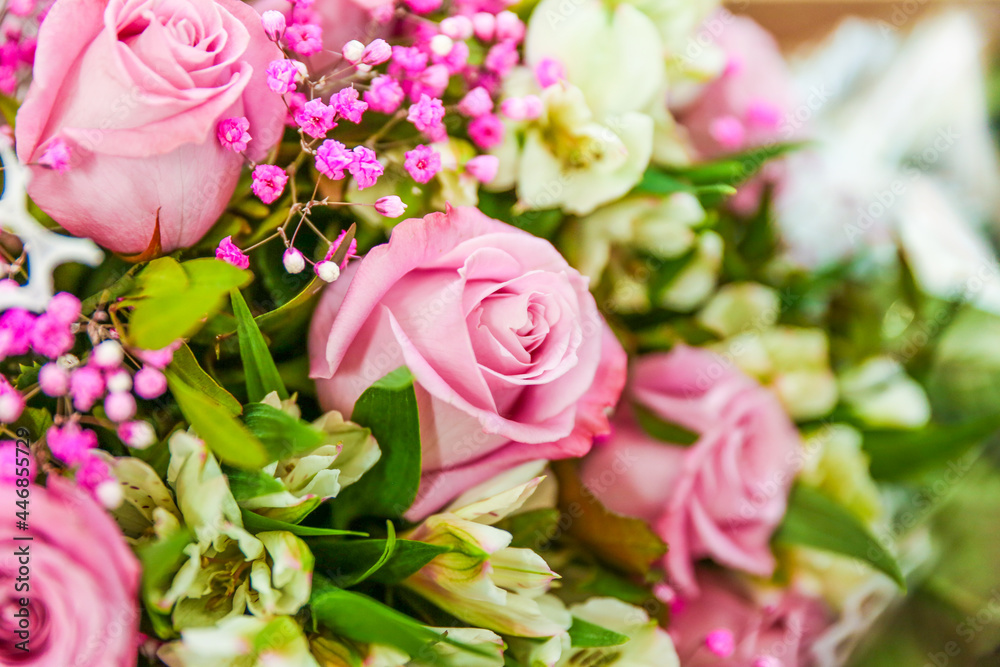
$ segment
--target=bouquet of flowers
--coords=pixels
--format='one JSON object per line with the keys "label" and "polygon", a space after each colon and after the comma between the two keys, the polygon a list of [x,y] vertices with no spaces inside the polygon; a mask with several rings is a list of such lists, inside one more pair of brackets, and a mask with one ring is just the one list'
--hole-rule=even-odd
{"label": "bouquet of flowers", "polygon": [[[341,667],[800,666],[845,664],[875,618],[923,581],[941,545],[922,514],[965,478],[1000,419],[981,393],[997,368],[977,335],[997,273],[994,256],[974,225],[995,201],[987,187],[956,209],[948,189],[947,139],[899,193],[886,154],[836,123],[835,109],[852,109],[850,89],[801,91],[810,69],[791,69],[766,30],[708,0],[61,0],[6,0],[0,9],[3,193],[0,208],[0,663],[43,667]],[[925,209],[950,214],[971,253],[950,261],[963,270],[942,280],[926,250],[930,231],[882,215],[898,200],[908,222]],[[854,160],[851,180],[832,176],[843,154]],[[978,110],[963,128],[986,128],[984,104]],[[854,137],[853,153],[831,149],[842,135]],[[996,173],[988,157],[976,174]]]}

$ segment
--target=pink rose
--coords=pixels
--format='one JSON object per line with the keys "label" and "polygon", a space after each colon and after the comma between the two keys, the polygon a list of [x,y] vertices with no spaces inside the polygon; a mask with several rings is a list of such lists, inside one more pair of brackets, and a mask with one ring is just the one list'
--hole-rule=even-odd
{"label": "pink rose", "polygon": [[[219,217],[236,187],[244,157],[222,146],[216,137],[219,122],[229,118],[247,117],[251,138],[245,155],[259,161],[281,137],[286,109],[279,97],[267,89],[265,70],[271,60],[282,57],[278,48],[267,39],[256,11],[238,0],[56,0],[40,29],[32,84],[16,118],[17,157],[33,165],[29,193],[35,202],[73,234],[90,237],[113,251],[134,254],[151,247],[158,223],[161,249],[165,252],[197,242]],[[69,146],[69,168],[61,172],[36,164],[49,146],[61,142]]]}
{"label": "pink rose", "polygon": [[694,432],[699,437],[690,446],[675,446],[649,436],[625,408],[619,411],[609,440],[595,448],[582,466],[583,482],[612,510],[646,520],[670,547],[663,563],[674,585],[686,592],[694,590],[693,564],[697,559],[709,557],[728,567],[767,577],[776,564],[768,545],[772,533],[784,516],[789,489],[800,462],[800,441],[796,430],[774,395],[712,353],[680,345],[668,353],[644,356],[634,365],[629,398],[659,418]]}
{"label": "pink rose", "polygon": [[[816,663],[810,647],[831,621],[829,612],[820,600],[791,590],[769,589],[753,589],[729,574],[701,568],[697,576],[700,594],[694,599],[679,598],[673,603],[669,629],[684,667],[809,667]],[[706,644],[706,637],[719,631],[732,634],[733,653],[723,656],[712,652]]]}
{"label": "pink rose", "polygon": [[[30,667],[134,667],[140,642],[138,599],[140,566],[112,518],[90,496],[62,478],[50,474],[47,487],[29,485],[29,530],[16,530],[13,514],[0,522],[0,650],[0,664]],[[13,512],[18,488],[11,479],[0,481],[0,498]],[[28,612],[28,652],[17,649],[20,608]],[[28,574],[24,575],[23,560],[17,554],[28,549]],[[16,585],[26,576],[29,589],[21,590]],[[31,542],[15,539],[31,535]],[[27,601],[27,607],[21,607],[22,598]]]}
{"label": "pink rose", "polygon": [[[706,87],[698,98],[678,114],[678,119],[687,130],[694,147],[703,158],[711,158],[752,148],[797,140],[806,119],[796,116],[798,96],[792,76],[777,44],[771,34],[750,18],[721,13],[709,21],[724,21],[724,27],[718,34],[716,44],[727,55],[727,65],[721,76]],[[785,173],[780,162],[765,165],[762,175],[741,188],[732,201],[734,208],[742,214],[755,211],[765,184],[781,185]]]}
{"label": "pink rose", "polygon": [[323,295],[310,331],[311,376],[316,378],[321,406],[349,413],[362,392],[387,373],[405,364],[414,376],[420,418],[424,475],[418,497],[407,516],[417,520],[468,488],[518,464],[532,460],[582,456],[589,450],[593,436],[608,430],[606,411],[616,403],[625,380],[625,354],[601,318],[586,282],[547,241],[490,218],[470,207],[404,221],[394,229],[389,243],[372,249],[362,262],[351,265]]}

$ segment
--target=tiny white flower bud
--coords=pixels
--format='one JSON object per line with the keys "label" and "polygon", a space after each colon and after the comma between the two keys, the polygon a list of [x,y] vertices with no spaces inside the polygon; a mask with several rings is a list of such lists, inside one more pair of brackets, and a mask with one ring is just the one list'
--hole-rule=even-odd
{"label": "tiny white flower bud", "polygon": [[95,364],[101,368],[109,369],[118,367],[122,362],[124,358],[124,352],[121,346],[117,341],[111,340],[107,340],[95,347],[93,351],[93,359]]}
{"label": "tiny white flower bud", "polygon": [[449,36],[442,34],[437,34],[430,41],[430,50],[436,55],[443,57],[448,55],[454,47],[454,41]]}
{"label": "tiny white flower bud", "polygon": [[345,60],[353,64],[360,62],[363,56],[365,49],[365,45],[357,40],[351,40],[342,47],[342,54]]}
{"label": "tiny white flower bud", "polygon": [[316,274],[324,281],[328,283],[335,282],[340,276],[340,268],[335,262],[329,261],[323,261],[316,264],[315,269]]}
{"label": "tiny white flower bud", "polygon": [[294,248],[288,248],[283,255],[283,264],[286,271],[291,274],[297,274],[302,272],[305,267],[305,260],[301,252]]}

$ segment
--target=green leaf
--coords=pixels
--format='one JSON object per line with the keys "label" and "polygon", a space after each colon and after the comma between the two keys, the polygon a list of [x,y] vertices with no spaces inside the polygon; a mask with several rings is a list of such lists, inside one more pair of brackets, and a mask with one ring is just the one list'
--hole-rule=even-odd
{"label": "green leaf", "polygon": [[[410,617],[362,594],[321,584],[315,587],[310,603],[314,619],[337,635],[356,642],[388,645],[399,649],[422,664],[437,665],[447,664],[435,645],[446,643],[477,655],[489,655],[486,650],[464,644],[422,625]],[[452,664],[462,665],[461,655],[451,657]]]}
{"label": "green leaf", "polygon": [[401,582],[419,570],[437,556],[450,551],[449,547],[408,540],[395,540],[394,549],[390,556],[380,567],[371,569],[387,551],[387,540],[375,539],[346,541],[342,540],[310,539],[309,544],[318,564],[323,564],[334,573],[334,583],[341,587],[353,586],[361,580],[361,572],[382,584],[393,584]]}
{"label": "green leaf", "polygon": [[344,525],[356,516],[399,517],[408,509],[415,499],[420,480],[421,466],[421,449],[418,412],[412,376],[407,368],[401,367],[377,381],[360,396],[354,407],[351,421],[370,428],[381,449],[381,457],[377,464],[355,483],[342,491],[333,506],[338,525]]}
{"label": "green leaf", "polygon": [[169,387],[185,418],[212,452],[223,462],[239,468],[248,469],[261,468],[273,460],[264,445],[244,427],[228,408],[185,382],[173,372],[168,369],[167,378]]}
{"label": "green leaf", "polygon": [[[367,579],[380,570],[388,561],[393,554],[397,544],[395,528],[391,521],[387,521],[387,538],[381,541],[383,545],[382,552],[374,562],[366,569],[362,572],[349,575],[341,575],[337,584],[340,587],[348,587],[356,585]],[[342,564],[337,562],[338,571],[341,571]]]}
{"label": "green leaf", "polygon": [[53,419],[47,408],[41,408],[25,407],[15,425],[16,428],[27,428],[29,432],[28,440],[34,441],[42,438],[53,424]]}
{"label": "green leaf", "polygon": [[234,314],[236,319],[240,353],[246,380],[248,396],[251,401],[260,401],[270,392],[275,391],[282,400],[288,399],[288,394],[265,340],[246,303],[238,289],[232,289],[230,293]]}
{"label": "green leaf", "polygon": [[574,616],[568,632],[572,647],[583,648],[593,648],[617,646],[627,643],[630,639],[628,636],[589,622]]}
{"label": "green leaf", "polygon": [[799,149],[805,145],[802,141],[789,143],[778,143],[751,149],[743,152],[727,156],[711,162],[699,164],[671,171],[670,173],[677,178],[686,180],[697,186],[722,184],[737,185],[749,179],[755,174],[770,160]]}
{"label": "green leaf", "polygon": [[802,545],[851,557],[868,563],[891,578],[905,591],[905,579],[895,559],[868,530],[857,517],[822,493],[808,486],[796,485],[792,490],[784,520],[774,537],[775,541],[783,544]]}
{"label": "green leaf", "polygon": [[209,375],[200,367],[188,345],[184,344],[174,353],[169,369],[183,382],[221,405],[234,415],[239,415],[242,410],[240,402],[223,388]]}
{"label": "green leaf", "polygon": [[250,274],[220,260],[209,258],[195,259],[182,264],[171,258],[165,257],[153,261],[139,274],[136,288],[123,303],[134,307],[129,318],[128,332],[130,341],[135,346],[146,349],[160,349],[181,338],[189,338],[199,329],[207,318],[223,306],[226,294],[232,289],[245,285],[250,279]]}
{"label": "green leaf", "polygon": [[163,539],[149,543],[136,549],[142,568],[142,599],[154,628],[160,638],[165,639],[175,636],[168,615],[155,607],[155,599],[159,592],[168,587],[170,577],[176,572],[185,558],[183,550],[192,541],[192,536],[188,530],[183,528]]}
{"label": "green leaf", "polygon": [[270,460],[284,460],[319,447],[327,437],[313,426],[276,408],[263,403],[249,403],[243,407],[243,418],[246,429],[261,442],[266,450]]}
{"label": "green leaf", "polygon": [[898,481],[958,459],[974,446],[983,442],[1000,429],[1000,413],[955,424],[931,424],[917,430],[880,430],[863,432],[863,447],[870,458],[870,471],[874,479]]}
{"label": "green leaf", "polygon": [[261,470],[243,470],[227,467],[224,471],[228,479],[229,486],[237,502],[275,493],[280,493],[285,490],[284,484],[273,476]]}
{"label": "green leaf", "polygon": [[512,537],[510,546],[518,548],[529,548],[535,551],[544,550],[552,540],[556,539],[561,531],[559,523],[562,516],[559,510],[555,508],[544,508],[523,512],[509,516],[497,523],[497,527],[511,533]]}
{"label": "green leaf", "polygon": [[247,530],[253,533],[268,531],[284,530],[301,537],[350,536],[368,537],[366,533],[346,530],[318,528],[298,525],[263,516],[249,510],[243,509],[242,514],[244,526]]}
{"label": "green leaf", "polygon": [[678,424],[663,419],[656,415],[644,405],[634,402],[631,407],[641,428],[651,437],[657,440],[677,446],[687,446],[693,444],[699,439],[700,435]]}

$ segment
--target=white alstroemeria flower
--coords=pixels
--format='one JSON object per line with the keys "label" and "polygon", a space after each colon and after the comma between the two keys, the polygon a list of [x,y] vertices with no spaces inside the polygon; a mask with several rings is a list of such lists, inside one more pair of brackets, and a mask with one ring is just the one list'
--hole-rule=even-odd
{"label": "white alstroemeria flower", "polygon": [[548,589],[552,580],[558,577],[540,556],[529,549],[510,547],[511,534],[492,525],[520,507],[542,480],[538,478],[492,497],[430,517],[408,534],[407,539],[450,547],[452,551],[440,555],[404,582],[408,587],[465,622],[504,634],[529,637],[549,637],[565,631],[568,625],[552,620],[543,613],[538,600]]}
{"label": "white alstroemeria flower", "polygon": [[[280,481],[285,487],[283,491],[244,500],[238,504],[242,507],[275,519],[296,522],[309,513],[325,500],[336,497],[341,489],[355,482],[378,461],[381,453],[369,430],[345,420],[338,411],[330,411],[312,423],[314,427],[328,436],[324,443],[313,450],[292,458],[274,462],[262,469]],[[274,391],[261,401],[298,418],[300,412],[293,399],[282,402]]]}
{"label": "white alstroemeria flower", "polygon": [[169,667],[320,667],[310,652],[308,643],[301,629],[292,618],[285,616],[268,619],[246,616],[239,616],[222,621],[213,627],[184,630],[180,640],[164,644],[156,655]]}
{"label": "white alstroemeria flower", "polygon": [[142,544],[154,539],[166,537],[180,528],[181,515],[168,488],[150,465],[140,459],[133,457],[118,457],[104,456],[114,475],[120,482],[123,493],[123,501],[112,513],[129,542],[134,545]]}
{"label": "white alstroemeria flower", "polygon": [[922,386],[909,376],[898,362],[888,357],[874,357],[840,375],[839,379],[842,398],[849,406],[854,414],[870,426],[888,428],[919,428],[926,424],[930,417],[930,404]]}
{"label": "white alstroemeria flower", "polygon": [[580,89],[592,113],[600,119],[647,109],[663,89],[665,78],[662,43],[656,27],[648,16],[629,4],[619,4],[611,10],[600,0],[583,0],[569,4],[561,0],[542,0],[532,13],[524,39],[525,61],[533,67],[545,59],[553,59],[564,67],[567,81]]}
{"label": "white alstroemeria flower", "polygon": [[573,648],[569,635],[563,634],[543,643],[511,640],[512,651],[526,667],[570,667],[578,665],[600,665],[604,667],[679,667],[680,663],[673,643],[668,633],[659,627],[657,621],[650,618],[645,610],[611,597],[599,597],[571,606],[567,612],[571,616],[626,636],[630,639],[622,645],[596,648]]}
{"label": "white alstroemeria flower", "polygon": [[183,550],[187,557],[165,592],[161,593],[154,604],[164,612],[171,611],[175,627],[202,627],[212,625],[223,619],[242,615],[248,610],[257,615],[294,614],[307,602],[311,589],[313,557],[305,543],[295,536],[284,531],[264,532],[254,536],[244,529],[240,510],[216,459],[201,441],[185,432],[177,432],[170,439],[171,460],[168,471],[168,482],[174,486],[181,513],[196,539]]}
{"label": "white alstroemeria flower", "polygon": [[697,241],[697,228],[705,219],[705,212],[695,196],[687,193],[676,193],[667,197],[635,195],[608,205],[579,220],[566,243],[573,248],[570,259],[577,269],[595,283],[599,280],[610,259],[613,246],[625,246],[646,252],[663,259],[677,258],[692,248]]}
{"label": "white alstroemeria flower", "polygon": [[528,208],[548,208],[559,207],[569,212],[583,215],[591,212],[598,206],[621,197],[639,182],[650,160],[653,122],[649,115],[633,112],[598,119],[593,113],[580,89],[568,83],[550,85],[540,94],[545,108],[541,117],[525,126],[522,149],[517,170],[517,192],[522,205]]}

